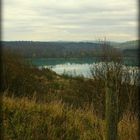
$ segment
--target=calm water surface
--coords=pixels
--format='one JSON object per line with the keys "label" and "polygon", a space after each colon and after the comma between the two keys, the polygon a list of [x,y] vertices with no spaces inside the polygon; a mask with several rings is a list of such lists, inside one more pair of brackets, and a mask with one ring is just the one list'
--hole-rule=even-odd
{"label": "calm water surface", "polygon": [[[40,68],[49,68],[56,72],[56,73],[61,74],[66,74],[74,76],[83,76],[89,78],[91,77],[91,73],[90,71],[91,67],[94,67],[94,65],[100,63],[98,62],[100,61],[95,58],[82,58],[84,59],[80,58],[79,59],[75,58],[70,59],[58,58],[47,58],[49,59],[43,58],[39,58],[41,59],[28,59],[31,63]],[[127,61],[132,62],[127,59],[126,63]],[[131,63],[134,64],[134,61]]]}
{"label": "calm water surface", "polygon": [[62,64],[58,64],[54,66],[43,66],[46,67],[53,69],[52,70],[59,74],[66,74],[74,76],[82,76],[90,78],[91,76],[90,67],[91,69],[92,64],[86,64],[88,63],[83,64],[69,63],[66,63]]}

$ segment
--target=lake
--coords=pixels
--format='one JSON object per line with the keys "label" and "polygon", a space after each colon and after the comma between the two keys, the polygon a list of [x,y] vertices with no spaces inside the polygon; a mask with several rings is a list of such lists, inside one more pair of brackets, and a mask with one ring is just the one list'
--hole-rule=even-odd
{"label": "lake", "polygon": [[[97,58],[72,58],[68,59],[60,58],[30,58],[32,59],[28,59],[28,61],[39,68],[49,68],[56,72],[56,73],[61,75],[62,74],[66,74],[74,76],[83,76],[87,78],[90,78],[91,76],[90,68],[96,64],[100,62]],[[127,58],[126,60],[125,58],[125,64],[131,66],[136,66],[136,61]]]}

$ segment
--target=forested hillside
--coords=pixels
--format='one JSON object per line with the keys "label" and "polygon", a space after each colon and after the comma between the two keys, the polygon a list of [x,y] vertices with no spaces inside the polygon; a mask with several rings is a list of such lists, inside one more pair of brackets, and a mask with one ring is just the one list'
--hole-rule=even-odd
{"label": "forested hillside", "polygon": [[[61,58],[70,57],[89,57],[94,55],[96,49],[99,50],[99,44],[95,43],[79,42],[75,43],[77,42],[41,42],[23,41],[16,41],[12,42],[3,42],[4,49],[5,48],[10,50],[13,52],[15,51],[21,54],[22,56],[27,57],[34,57],[39,58],[44,57],[42,58],[48,57],[46,58],[52,57],[56,58],[61,57]],[[97,55],[97,50],[96,53]]]}
{"label": "forested hillside", "polygon": [[[93,57],[100,56],[101,54],[102,49],[101,44],[102,42],[97,43],[89,42],[44,42],[26,41],[3,41],[3,46],[4,50],[7,49],[11,51],[11,52],[15,52],[27,58],[74,58]],[[138,41],[129,41],[131,42],[117,43],[110,43],[110,47],[113,47],[118,49],[121,50],[124,56],[130,56],[137,57],[138,53]]]}

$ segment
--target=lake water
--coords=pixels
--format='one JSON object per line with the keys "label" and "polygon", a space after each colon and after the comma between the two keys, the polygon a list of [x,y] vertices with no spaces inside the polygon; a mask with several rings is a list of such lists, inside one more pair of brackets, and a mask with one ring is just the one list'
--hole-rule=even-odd
{"label": "lake water", "polygon": [[[89,78],[91,77],[91,73],[90,71],[91,67],[94,67],[94,65],[100,63],[98,62],[100,61],[95,58],[78,58],[80,59],[74,58],[70,59],[58,58],[59,59],[55,58],[49,58],[47,59],[43,58],[37,59],[38,58],[34,59],[28,59],[30,62],[40,68],[49,68],[56,72],[56,73],[61,75],[62,74],[66,74],[74,76],[83,76]],[[129,61],[129,63],[131,62],[127,58],[127,62]],[[131,63],[134,64],[134,61]]]}
{"label": "lake water", "polygon": [[91,77],[90,66],[91,68],[92,64],[86,64],[88,63],[83,64],[69,63],[66,63],[62,64],[58,64],[54,66],[43,66],[49,68],[50,68],[54,71],[59,74],[66,74],[74,76],[83,76],[89,78]]}
{"label": "lake water", "polygon": [[74,76],[82,76],[90,78],[91,77],[90,68],[91,67],[93,63],[98,62],[96,58],[91,58],[93,59],[87,58],[83,58],[85,59],[79,58],[81,59],[73,58],[69,59],[59,58],[60,59],[55,58],[51,58],[45,59],[46,58],[42,58],[38,59],[28,59],[31,63],[40,68],[49,68],[51,69],[57,73],[61,75],[62,74],[66,74]]}

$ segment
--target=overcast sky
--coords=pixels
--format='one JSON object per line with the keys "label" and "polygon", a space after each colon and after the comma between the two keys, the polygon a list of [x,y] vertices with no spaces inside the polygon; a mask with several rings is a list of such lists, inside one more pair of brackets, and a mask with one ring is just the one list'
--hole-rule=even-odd
{"label": "overcast sky", "polygon": [[133,40],[137,39],[138,25],[138,0],[3,0],[2,27],[3,31],[2,32],[2,40],[22,40],[45,41],[56,41],[60,40],[67,41],[77,41],[92,40],[96,40],[101,39],[105,37],[109,40],[114,41],[122,41]]}

